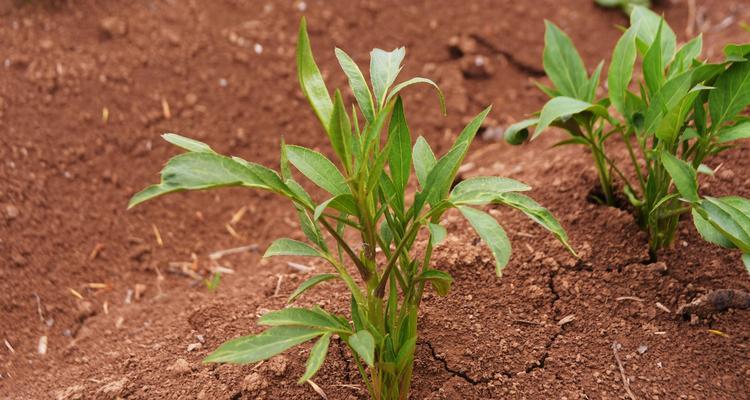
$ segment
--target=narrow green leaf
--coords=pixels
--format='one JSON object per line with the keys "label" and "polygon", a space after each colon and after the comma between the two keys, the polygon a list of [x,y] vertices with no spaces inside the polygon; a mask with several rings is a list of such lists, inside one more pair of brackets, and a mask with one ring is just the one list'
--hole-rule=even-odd
{"label": "narrow green leaf", "polygon": [[332,146],[336,154],[342,162],[342,164],[347,171],[351,171],[351,151],[353,138],[351,128],[351,124],[340,91],[336,90],[334,98],[334,107],[331,120],[330,128],[328,134]]}
{"label": "narrow green leaf", "polygon": [[709,97],[709,109],[713,127],[721,127],[723,123],[732,119],[750,103],[750,62],[738,62],[732,64],[728,69],[717,78],[714,84],[715,89],[710,92]]}
{"label": "narrow green leaf", "polygon": [[590,111],[598,115],[606,116],[607,112],[602,106],[593,104],[565,96],[560,96],[552,99],[546,103],[541,112],[535,133],[532,137],[532,140],[537,137],[551,124],[556,120],[561,119],[566,119],[573,115],[586,111]]}
{"label": "narrow green leaf", "polygon": [[642,68],[645,81],[650,93],[653,95],[660,89],[664,81],[664,67],[666,63],[663,59],[661,36],[663,30],[664,20],[662,19],[659,25],[656,36],[646,52],[644,56]]}
{"label": "narrow green leaf", "polygon": [[600,82],[600,77],[604,64],[603,59],[597,66],[591,77],[588,82],[586,89],[586,94],[584,100],[589,102],[593,102],[596,97],[596,90],[599,86]]}
{"label": "narrow green leaf", "polygon": [[272,311],[262,315],[258,321],[258,325],[277,326],[300,326],[318,329],[319,330],[332,330],[341,331],[342,327],[335,320],[328,318],[323,314],[304,308],[294,308],[290,307],[275,311]]}
{"label": "narrow green leaf", "polygon": [[750,121],[743,121],[731,126],[725,127],[720,130],[718,134],[717,139],[718,143],[726,143],[737,140],[743,139],[750,138]]}
{"label": "narrow green leaf", "polygon": [[646,112],[643,131],[649,134],[654,134],[657,127],[667,113],[677,107],[687,94],[690,89],[691,79],[690,71],[676,76],[666,81],[659,91],[653,96],[650,104]]}
{"label": "narrow green leaf", "polygon": [[306,370],[302,377],[298,380],[298,384],[304,383],[313,377],[318,371],[324,362],[327,355],[330,343],[330,339],[333,334],[329,332],[320,337],[313,347],[312,347],[306,363]]}
{"label": "narrow green leaf", "polygon": [[511,248],[509,240],[505,232],[493,217],[483,212],[470,207],[462,206],[457,206],[458,209],[472,226],[480,237],[489,247],[495,259],[496,265],[496,275],[502,276],[502,270],[507,264],[509,260],[511,252]]}
{"label": "narrow green leaf", "polygon": [[349,86],[351,87],[358,104],[367,122],[372,122],[375,117],[375,108],[373,102],[372,95],[365,79],[360,69],[350,56],[340,49],[336,47],[335,54],[342,69],[348,78]]}
{"label": "narrow green leaf", "polygon": [[453,279],[451,275],[443,271],[432,269],[426,269],[417,276],[415,280],[416,282],[423,281],[430,282],[433,286],[439,296],[446,296],[449,292]]}
{"label": "narrow green leaf", "polygon": [[665,168],[671,176],[675,186],[683,198],[693,203],[699,202],[700,200],[698,193],[697,174],[694,168],[684,161],[679,159],[673,155],[666,151],[661,151],[661,160]]}
{"label": "narrow green leaf", "polygon": [[522,212],[533,221],[540,225],[551,233],[573,254],[575,253],[568,240],[567,233],[550,211],[540,205],[531,198],[522,194],[514,192],[498,194],[497,203],[509,206],[517,209]]}
{"label": "narrow green leaf", "polygon": [[322,274],[316,275],[308,279],[301,284],[289,297],[287,301],[289,303],[294,301],[301,295],[308,290],[322,282],[340,277],[338,274],[329,274]]}
{"label": "narrow green leaf", "polygon": [[722,232],[713,227],[713,225],[707,220],[694,208],[691,210],[694,225],[703,239],[709,242],[725,248],[736,248],[736,246],[728,239],[724,236]]}
{"label": "narrow green leaf", "polygon": [[704,218],[711,223],[713,227],[720,231],[725,237],[744,252],[750,252],[750,217],[718,198],[707,197],[700,203],[700,208],[703,212]]}
{"label": "narrow green leaf", "polygon": [[620,38],[617,43],[613,52],[612,59],[608,72],[608,87],[610,100],[617,111],[627,118],[631,118],[625,106],[627,89],[632,78],[634,66],[637,55],[636,44],[635,40],[638,32],[638,24],[636,23],[629,28]]}
{"label": "narrow green leaf", "polygon": [[343,176],[332,162],[320,153],[300,146],[287,145],[286,148],[289,162],[293,165],[304,175],[314,183],[328,192],[333,195],[350,194],[349,188]]}
{"label": "narrow green leaf", "polygon": [[167,133],[162,135],[162,138],[166,141],[174,145],[189,151],[191,152],[195,152],[216,153],[211,147],[204,143],[193,139],[176,134],[172,133]]}
{"label": "narrow green leaf", "polygon": [[302,91],[312,106],[314,111],[328,133],[330,125],[333,107],[333,104],[321,74],[314,60],[307,31],[306,22],[305,18],[303,17],[300,24],[296,53],[297,72]]}
{"label": "narrow green leaf", "polygon": [[299,327],[281,326],[271,328],[258,335],[240,337],[224,343],[204,359],[204,363],[214,362],[244,364],[252,363],[268,359],[294,346],[312,339],[323,334],[320,330]]}
{"label": "narrow green leaf", "polygon": [[413,163],[416,176],[421,187],[424,188],[427,181],[427,178],[430,172],[434,167],[437,162],[435,155],[427,142],[422,136],[419,136],[416,141],[413,148]]}
{"label": "narrow green leaf", "polygon": [[543,53],[543,66],[546,73],[557,89],[560,95],[583,100],[586,98],[586,88],[588,81],[587,72],[580,56],[569,37],[554,24],[545,20],[545,45]]}
{"label": "narrow green leaf", "polygon": [[510,144],[515,145],[519,145],[523,143],[529,136],[529,128],[537,124],[539,119],[537,118],[532,118],[530,119],[522,120],[507,127],[504,133],[504,137],[506,141]]}
{"label": "narrow green leaf", "polygon": [[429,223],[428,227],[430,232],[430,242],[433,247],[437,247],[442,241],[444,241],[447,236],[447,232],[446,228],[439,224]]}
{"label": "narrow green leaf", "polygon": [[411,153],[411,138],[409,128],[404,113],[403,104],[400,97],[396,100],[389,125],[389,141],[393,142],[390,148],[389,163],[390,171],[393,183],[400,196],[402,197],[410,175],[412,154]]}
{"label": "narrow green leaf", "polygon": [[692,65],[693,61],[699,57],[702,51],[703,42],[702,41],[702,33],[701,33],[680,48],[677,52],[674,59],[669,68],[669,77],[671,77],[688,70]]}
{"label": "narrow green leaf", "polygon": [[274,241],[267,249],[263,257],[284,256],[299,256],[322,257],[322,254],[318,251],[305,243],[291,239],[283,238]]}
{"label": "narrow green leaf", "polygon": [[440,103],[441,111],[445,116],[446,112],[446,108],[444,95],[442,91],[435,82],[429,79],[420,77],[416,77],[400,83],[393,87],[393,89],[388,95],[385,102],[388,103],[393,98],[402,90],[412,85],[421,83],[430,85],[434,87],[436,91]]}
{"label": "narrow green leaf", "polygon": [[527,191],[531,190],[531,187],[521,182],[509,178],[497,177],[486,177],[482,176],[465,179],[455,186],[451,193],[451,201],[455,204],[471,204],[476,205],[483,204],[487,204],[493,201],[498,194],[510,192]]}
{"label": "narrow green leaf", "polygon": [[672,60],[676,46],[676,36],[674,32],[664,20],[664,23],[662,17],[645,7],[639,6],[635,6],[630,16],[630,21],[631,25],[638,25],[638,35],[639,47],[643,53],[651,46],[655,39],[659,30],[660,25],[663,23],[660,45],[662,53],[662,60],[668,62]]}
{"label": "narrow green leaf", "polygon": [[389,52],[381,49],[373,49],[370,54],[371,58],[370,69],[370,76],[377,106],[382,107],[388,90],[394,82],[401,69],[401,64],[405,55],[405,47],[400,47]]}
{"label": "narrow green leaf", "polygon": [[371,333],[367,330],[359,330],[358,332],[350,336],[347,341],[349,345],[369,367],[374,366],[374,361],[375,341]]}
{"label": "narrow green leaf", "polygon": [[354,198],[351,194],[343,194],[332,197],[320,204],[314,209],[313,220],[317,221],[327,208],[331,208],[349,215],[357,216],[359,214],[357,208],[356,202]]}

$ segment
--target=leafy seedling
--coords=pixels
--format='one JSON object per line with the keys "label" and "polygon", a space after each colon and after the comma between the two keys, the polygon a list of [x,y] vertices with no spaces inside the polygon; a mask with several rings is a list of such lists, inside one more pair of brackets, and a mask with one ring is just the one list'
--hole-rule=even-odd
{"label": "leafy seedling", "polygon": [[[644,7],[633,7],[630,27],[622,35],[615,46],[607,78],[608,93],[603,97],[596,97],[602,62],[589,77],[582,60],[568,36],[553,24],[547,21],[543,66],[554,87],[540,86],[551,98],[534,118],[517,123],[507,129],[506,138],[512,144],[522,143],[535,127],[532,140],[550,126],[561,128],[571,135],[557,145],[581,145],[590,149],[604,196],[602,202],[612,205],[615,199],[615,179],[619,179],[624,194],[634,208],[641,227],[649,233],[650,247],[653,253],[673,243],[680,215],[691,212],[696,226],[706,240],[728,247],[736,247],[742,250],[747,265],[750,240],[750,209],[742,198],[731,197],[718,199],[699,196],[697,177],[699,173],[714,173],[704,163],[712,157],[732,147],[734,141],[750,137],[750,120],[741,114],[750,103],[750,44],[728,45],[724,48],[725,60],[719,63],[700,61],[703,37],[699,35],[678,48],[675,34],[663,18]],[[618,137],[627,149],[627,162],[618,161],[605,147],[606,142]],[[637,59],[643,76],[634,79]]]}
{"label": "leafy seedling", "polygon": [[[413,143],[400,92],[411,85],[421,83],[434,86],[444,111],[443,94],[434,82],[424,78],[414,78],[395,84],[405,53],[404,47],[389,51],[376,49],[371,52],[369,86],[358,66],[344,51],[334,51],[358,104],[350,114],[338,89],[332,98],[314,61],[304,19],[300,26],[296,55],[298,78],[304,93],[330,141],[336,163],[317,151],[282,142],[280,172],[240,158],[221,155],[204,143],[173,134],[163,135],[165,140],[187,151],[169,160],[163,170],[161,183],[148,187],[131,198],[130,207],[166,193],[234,186],[265,190],[290,200],[297,213],[306,242],[289,239],[275,240],[266,251],[265,256],[297,256],[322,258],[333,271],[308,278],[288,299],[291,304],[321,282],[341,280],[352,296],[349,318],[318,308],[290,307],[264,314],[257,322],[269,328],[262,333],[230,340],[210,354],[204,361],[247,364],[264,360],[297,345],[314,340],[301,382],[311,379],[323,364],[333,337],[339,337],[350,348],[356,365],[373,400],[407,399],[410,385],[417,337],[417,314],[424,291],[429,283],[438,295],[448,295],[453,279],[447,272],[434,268],[430,262],[433,249],[447,235],[440,218],[448,209],[457,208],[492,251],[498,277],[509,260],[511,250],[508,238],[494,217],[475,207],[491,204],[501,204],[516,208],[550,231],[568,248],[567,235],[551,213],[521,192],[531,190],[526,184],[507,178],[483,177],[469,178],[450,188],[470,145],[490,108],[485,109],[463,129],[450,149],[438,158],[422,136]],[[327,194],[326,200],[316,200],[292,177],[292,167]],[[420,255],[412,249],[418,236],[423,232],[430,237]],[[357,232],[359,240],[347,240],[346,230]],[[416,174],[416,193],[409,189]]]}

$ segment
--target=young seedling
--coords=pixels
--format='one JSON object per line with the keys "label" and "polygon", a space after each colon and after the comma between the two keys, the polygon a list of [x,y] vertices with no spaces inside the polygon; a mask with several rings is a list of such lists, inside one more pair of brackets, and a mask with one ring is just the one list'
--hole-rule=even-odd
{"label": "young seedling", "polygon": [[[622,35],[614,49],[607,79],[608,95],[597,99],[596,92],[603,61],[589,77],[579,55],[568,36],[551,23],[547,22],[544,55],[544,68],[554,87],[539,87],[551,97],[536,117],[515,124],[506,131],[506,140],[517,145],[527,139],[530,127],[536,127],[532,140],[552,125],[569,132],[570,137],[556,145],[583,145],[591,150],[603,194],[602,202],[613,205],[615,197],[614,179],[618,177],[625,196],[634,208],[640,224],[649,234],[652,253],[673,243],[680,215],[692,211],[695,225],[706,240],[728,247],[739,247],[746,255],[750,249],[750,207],[747,200],[735,197],[715,198],[698,196],[697,173],[713,173],[704,163],[709,158],[732,147],[731,142],[750,137],[750,120],[740,114],[750,103],[750,44],[725,46],[726,59],[721,64],[699,61],[703,39],[700,35],[678,48],[675,34],[663,18],[643,7],[634,7],[631,17],[631,26]],[[625,169],[605,147],[605,142],[617,136],[627,149],[629,168]],[[633,84],[635,62],[640,56],[642,77]]]}
{"label": "young seedling", "polygon": [[[265,314],[257,322],[270,328],[259,334],[227,341],[206,358],[205,362],[250,363],[261,361],[310,340],[314,340],[301,383],[313,377],[324,362],[332,337],[338,336],[347,344],[372,399],[407,399],[417,337],[417,312],[428,282],[438,295],[447,295],[453,278],[430,264],[433,249],[446,237],[446,230],[441,224],[441,216],[450,208],[457,208],[494,254],[497,276],[509,260],[511,249],[507,235],[492,216],[474,207],[494,203],[516,208],[553,233],[569,249],[566,233],[550,212],[520,192],[531,190],[527,185],[511,179],[496,177],[478,177],[464,180],[451,189],[452,183],[473,139],[490,108],[485,109],[466,126],[448,152],[437,159],[424,137],[419,137],[413,145],[400,94],[407,86],[423,82],[435,87],[444,110],[443,96],[436,84],[426,78],[412,78],[394,86],[405,52],[403,47],[389,52],[374,48],[370,56],[370,87],[355,62],[340,48],[334,52],[348,80],[358,106],[350,114],[338,89],[332,99],[313,58],[304,19],[299,30],[296,61],[300,85],[330,140],[338,165],[317,151],[282,143],[280,172],[239,158],[219,155],[206,144],[174,134],[163,135],[165,140],[188,151],[169,160],[162,172],[162,182],[147,188],[131,198],[130,207],[163,194],[180,191],[236,186],[266,190],[289,199],[297,211],[306,242],[280,238],[271,244],[264,256],[303,256],[323,258],[332,268],[332,272],[313,276],[302,284],[289,297],[290,304],[321,281],[341,280],[351,294],[351,313],[347,318],[317,307],[307,308],[291,307]],[[292,166],[329,195],[325,201],[315,201],[291,175]],[[419,234],[423,232],[430,237],[421,255],[411,251]],[[419,187],[407,204],[412,167]],[[359,233],[360,243],[345,240],[345,229]]]}
{"label": "young seedling", "polygon": [[596,4],[602,7],[611,8],[621,8],[623,12],[629,15],[633,10],[635,6],[651,7],[651,0],[595,0]]}

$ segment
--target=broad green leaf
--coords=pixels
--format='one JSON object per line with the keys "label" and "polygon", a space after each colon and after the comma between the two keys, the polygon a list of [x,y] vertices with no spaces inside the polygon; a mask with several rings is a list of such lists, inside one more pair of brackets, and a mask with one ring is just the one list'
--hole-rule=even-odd
{"label": "broad green leaf", "polygon": [[555,25],[549,21],[545,21],[545,45],[543,53],[543,66],[546,73],[561,95],[582,100],[586,98],[586,88],[588,81],[588,75],[582,60],[569,37]]}
{"label": "broad green leaf", "polygon": [[195,152],[216,153],[211,147],[204,143],[193,139],[176,134],[172,133],[167,133],[162,135],[162,138],[166,141],[174,145],[189,151],[191,152]]}
{"label": "broad green leaf", "polygon": [[717,78],[714,84],[715,89],[710,92],[709,97],[709,110],[713,127],[721,127],[723,123],[732,119],[750,103],[750,62],[738,62],[732,64],[728,69]]}
{"label": "broad green leaf", "polygon": [[496,199],[498,194],[510,192],[527,191],[532,188],[521,182],[512,179],[500,177],[475,177],[464,180],[455,186],[451,193],[450,201],[455,204],[479,205],[488,204],[492,202]]}
{"label": "broad green leaf", "polygon": [[251,168],[230,158],[212,153],[200,152],[190,152],[176,156],[169,160],[161,173],[161,183],[150,186],[133,196],[128,205],[129,209],[145,201],[164,194],[187,190],[200,190],[218,187],[233,186],[242,186],[270,190],[272,188],[256,173],[265,167],[255,165]]}
{"label": "broad green leaf", "polygon": [[333,108],[333,104],[321,74],[314,60],[307,31],[306,22],[305,18],[303,17],[300,24],[296,53],[297,72],[299,81],[303,92],[327,132],[329,129]]}
{"label": "broad green leaf", "polygon": [[400,47],[389,52],[381,49],[373,49],[370,54],[371,58],[370,67],[370,76],[377,106],[382,107],[388,90],[394,82],[401,69],[401,64],[405,55],[405,47]]}
{"label": "broad green leaf", "polygon": [[538,122],[538,118],[532,118],[530,119],[523,120],[509,126],[504,133],[504,138],[509,144],[516,145],[522,144],[529,136],[529,128],[537,124]]}
{"label": "broad green leaf", "polygon": [[451,275],[443,271],[432,269],[427,269],[422,272],[416,277],[415,281],[426,281],[431,283],[439,296],[445,296],[449,293],[450,287],[453,281]]}
{"label": "broad green leaf", "polygon": [[703,87],[696,87],[678,102],[678,104],[664,114],[657,127],[655,133],[656,137],[670,145],[674,143],[683,127],[687,123],[686,118],[688,114],[693,108],[696,98],[700,95],[700,91],[709,88]]}
{"label": "broad green leaf", "polygon": [[420,77],[416,77],[395,85],[388,95],[385,102],[388,103],[393,98],[402,90],[412,85],[421,83],[430,85],[434,87],[437,93],[438,97],[440,103],[441,111],[445,116],[446,112],[446,108],[444,95],[442,91],[435,82],[429,79]]}
{"label": "broad green leaf", "polygon": [[396,364],[398,370],[404,370],[406,366],[413,362],[414,354],[415,346],[416,348],[417,336],[412,336],[414,337],[408,338],[405,342],[401,342],[402,344],[400,348],[396,357]]}
{"label": "broad green leaf", "polygon": [[695,209],[691,210],[694,225],[703,239],[709,242],[725,248],[735,248],[736,246],[729,240],[707,220]]}
{"label": "broad green leaf", "polygon": [[402,197],[410,175],[412,154],[411,149],[411,138],[409,128],[405,118],[402,100],[398,98],[394,106],[389,125],[389,140],[393,142],[390,148],[390,154],[388,160],[393,183],[400,196]]}
{"label": "broad green leaf", "polygon": [[333,334],[329,332],[320,337],[312,348],[308,357],[306,364],[306,368],[305,372],[298,382],[300,385],[313,377],[318,371],[324,362],[327,355],[330,343],[330,339]]}
{"label": "broad green leaf", "polygon": [[[649,48],[654,41],[656,37],[663,20],[663,18],[647,8],[640,6],[633,7],[630,17],[630,21],[631,25],[638,25],[638,32],[637,37],[639,42],[639,46],[645,54],[645,49]],[[676,36],[674,32],[664,20],[662,31],[660,38],[660,46],[662,53],[662,60],[668,62],[672,60],[676,46]]]}
{"label": "broad green leaf", "polygon": [[710,64],[706,63],[691,69],[691,84],[694,85],[711,82],[714,78],[725,71],[726,65],[724,64]]}
{"label": "broad green leaf", "polygon": [[371,93],[366,81],[360,69],[350,56],[340,49],[336,47],[335,54],[342,69],[348,78],[349,86],[351,87],[358,104],[365,118],[368,122],[372,122],[375,117],[375,109]]}
{"label": "broad green leaf", "polygon": [[705,213],[704,217],[708,221],[728,239],[745,253],[750,252],[750,222],[750,218],[737,209],[717,198],[707,197],[700,203],[700,209]]}
{"label": "broad green leaf", "polygon": [[567,233],[550,211],[540,205],[535,201],[529,197],[519,193],[513,192],[499,194],[496,200],[497,203],[509,206],[518,209],[535,222],[553,234],[571,253],[575,254],[575,252],[569,243]]}
{"label": "broad green leaf", "polygon": [[692,65],[693,61],[699,57],[702,51],[702,33],[701,33],[680,48],[677,52],[674,59],[669,68],[669,77],[671,77],[688,70]]}
{"label": "broad green leaf", "polygon": [[585,101],[592,102],[596,99],[596,90],[600,83],[600,77],[604,64],[603,59],[597,66],[591,77],[588,82],[586,90]]}
{"label": "broad green leaf", "polygon": [[359,330],[358,332],[349,336],[348,341],[347,341],[349,345],[369,367],[374,367],[374,361],[375,341],[371,333],[367,330]]}
{"label": "broad green leaf", "polygon": [[335,153],[339,158],[347,171],[351,171],[351,151],[353,138],[351,128],[351,124],[340,91],[336,90],[334,98],[334,107],[332,115],[330,127],[328,135]]}
{"label": "broad green leaf", "polygon": [[690,89],[691,79],[690,73],[687,72],[676,76],[666,81],[659,91],[653,96],[650,104],[646,112],[643,131],[649,134],[654,134],[657,127],[666,114],[671,110],[678,106],[687,94]]}
{"label": "broad green leaf", "polygon": [[327,208],[331,208],[349,215],[353,215],[357,216],[359,214],[354,197],[350,194],[341,194],[327,200],[317,206],[314,211],[313,220],[317,221]]}
{"label": "broad green leaf", "polygon": [[644,79],[651,95],[655,94],[661,87],[664,81],[664,68],[666,64],[665,59],[664,61],[661,45],[661,39],[664,23],[663,18],[660,22],[655,39],[653,41],[644,55],[642,67],[643,71]]}
{"label": "broad green leaf", "polygon": [[339,323],[323,314],[310,309],[300,308],[294,308],[290,307],[275,311],[272,311],[262,315],[258,320],[258,325],[277,326],[300,326],[312,328],[322,331],[332,330],[337,331],[341,331],[342,327]]}
{"label": "broad green leaf", "polygon": [[285,326],[271,328],[258,335],[240,337],[224,343],[204,359],[204,363],[214,362],[244,364],[252,363],[268,359],[294,346],[305,342],[323,334],[320,330],[300,327]]}
{"label": "broad green leaf", "polygon": [[300,256],[321,257],[322,255],[319,251],[310,246],[305,243],[291,239],[283,238],[274,241],[267,249],[263,257],[284,256]]}
{"label": "broad green leaf", "polygon": [[737,140],[743,139],[750,138],[750,121],[743,121],[731,126],[723,127],[719,132],[717,138],[718,143],[725,143]]}
{"label": "broad green leaf", "polygon": [[493,217],[483,212],[470,207],[462,206],[457,206],[459,210],[471,225],[480,237],[489,247],[495,259],[496,267],[496,274],[501,277],[503,268],[507,265],[511,252],[511,248],[509,240],[505,232]]}
{"label": "broad green leaf", "polygon": [[281,179],[277,172],[259,164],[250,162],[238,157],[234,156],[233,155],[232,160],[242,165],[250,171],[266,186],[277,193],[288,195],[292,194],[287,186]]}
{"label": "broad green leaf", "polygon": [[416,141],[413,147],[413,163],[416,176],[421,187],[424,188],[429,174],[437,162],[435,155],[427,142],[422,136],[419,136]]}
{"label": "broad green leaf", "polygon": [[729,44],[724,47],[724,53],[728,61],[735,62],[739,62],[746,61],[749,53],[750,55],[750,44]]}
{"label": "broad green leaf", "polygon": [[349,189],[344,178],[340,172],[332,162],[320,153],[300,146],[287,145],[286,149],[289,162],[293,165],[304,175],[314,183],[334,196],[349,193]]}
{"label": "broad green leaf", "polygon": [[433,247],[437,247],[447,236],[447,232],[446,228],[439,224],[429,223],[428,227],[430,232],[430,242]]}
{"label": "broad green leaf", "polygon": [[590,111],[598,115],[606,115],[607,111],[602,106],[593,104],[565,96],[560,96],[552,99],[545,104],[541,112],[537,126],[533,136],[532,140],[537,137],[551,124],[556,120],[569,118],[571,116],[586,111]]}
{"label": "broad green leaf", "polygon": [[696,203],[700,201],[698,193],[697,173],[691,165],[666,151],[661,151],[661,159],[662,163],[670,175],[677,189],[682,197],[692,203]]}
{"label": "broad green leaf", "polygon": [[290,303],[294,301],[302,294],[311,288],[322,282],[340,277],[338,274],[329,274],[322,274],[316,275],[308,279],[301,284],[289,297],[287,301]]}

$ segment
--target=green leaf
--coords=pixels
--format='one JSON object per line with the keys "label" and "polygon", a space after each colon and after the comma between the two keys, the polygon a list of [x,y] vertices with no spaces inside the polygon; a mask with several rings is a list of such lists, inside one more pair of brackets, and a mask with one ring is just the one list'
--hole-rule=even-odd
{"label": "green leaf", "polygon": [[545,45],[543,53],[543,66],[546,73],[561,95],[582,100],[586,98],[586,88],[588,81],[587,71],[579,54],[575,48],[570,38],[555,25],[550,22],[545,20]]}
{"label": "green leaf", "polygon": [[739,62],[733,64],[723,73],[717,78],[714,84],[715,89],[710,92],[709,97],[709,110],[713,127],[719,127],[725,122],[733,118],[750,103],[750,62]]}
{"label": "green leaf", "polygon": [[739,62],[746,61],[749,53],[750,55],[750,44],[729,44],[724,47],[724,53],[727,58],[727,61],[735,62]]}
{"label": "green leaf", "polygon": [[401,64],[405,55],[405,47],[400,47],[389,52],[376,48],[371,51],[370,76],[372,83],[373,91],[375,95],[376,103],[379,107],[382,107],[388,90],[394,82],[401,69]]}
{"label": "green leaf", "polygon": [[366,81],[361,71],[357,65],[347,53],[336,47],[335,54],[342,69],[348,78],[349,86],[351,87],[358,104],[363,114],[368,122],[372,122],[375,117],[375,109],[371,93]]}
{"label": "green leaf", "polygon": [[432,269],[426,269],[418,275],[415,280],[416,282],[423,281],[430,282],[433,286],[439,296],[446,296],[449,292],[453,279],[451,275],[443,271]]}
{"label": "green leaf", "polygon": [[516,145],[522,144],[529,136],[529,128],[537,124],[539,120],[538,118],[532,118],[530,119],[523,120],[509,126],[504,133],[504,138],[509,144]]}
{"label": "green leaf", "polygon": [[725,248],[735,248],[736,246],[729,240],[707,220],[695,209],[691,210],[694,225],[703,239],[709,242]]}
{"label": "green leaf", "polygon": [[669,77],[685,72],[692,66],[693,61],[699,57],[702,51],[702,33],[701,33],[680,48],[676,54],[674,59],[669,68]]}
{"label": "green leaf", "polygon": [[392,91],[388,95],[385,102],[388,103],[393,98],[402,90],[412,85],[421,83],[430,85],[434,87],[437,93],[438,97],[440,103],[441,111],[445,116],[446,112],[446,108],[444,95],[442,91],[435,82],[429,79],[420,77],[415,77],[394,86]]}
{"label": "green leaf", "polygon": [[176,156],[169,160],[161,173],[161,183],[150,186],[133,196],[128,205],[129,209],[145,201],[164,194],[187,190],[200,190],[218,187],[235,186],[242,186],[269,190],[273,189],[256,173],[265,168],[257,165],[248,166],[227,157],[211,153],[201,152],[191,152]]}
{"label": "green leaf", "polygon": [[312,106],[315,113],[328,133],[330,125],[333,107],[333,104],[321,74],[314,60],[307,31],[306,21],[303,16],[300,25],[296,51],[296,58],[298,79],[304,94]]}
{"label": "green leaf", "polygon": [[731,126],[723,127],[718,133],[717,139],[718,143],[725,143],[737,140],[743,139],[750,138],[750,121],[743,121]]}
{"label": "green leaf", "polygon": [[457,206],[459,210],[471,225],[480,237],[489,247],[495,259],[496,265],[496,274],[501,277],[503,268],[507,265],[511,252],[511,248],[509,240],[505,232],[493,217],[483,212],[470,207],[462,206]]}
{"label": "green leaf", "polygon": [[282,238],[274,241],[267,249],[263,257],[284,256],[299,256],[322,257],[323,255],[316,249],[302,242],[292,239]]}
{"label": "green leaf", "polygon": [[750,252],[750,218],[738,209],[718,198],[707,197],[700,203],[700,208],[705,219],[711,223],[713,227],[720,231],[726,238],[745,253]]}
{"label": "green leaf", "polygon": [[640,6],[636,6],[631,13],[630,18],[631,26],[638,24],[638,32],[637,37],[639,42],[639,46],[645,54],[645,49],[649,48],[652,44],[657,36],[660,25],[663,23],[662,32],[660,36],[660,46],[662,53],[662,59],[666,62],[672,60],[676,46],[676,36],[674,32],[665,21],[663,22],[663,18],[647,8]]}
{"label": "green leaf", "polygon": [[656,36],[644,56],[642,68],[643,70],[644,79],[649,90],[652,95],[660,89],[664,81],[664,68],[666,64],[664,60],[661,45],[661,39],[664,22],[662,18],[659,25]]}
{"label": "green leaf", "polygon": [[708,89],[707,87],[696,87],[690,91],[671,109],[665,113],[656,128],[655,134],[657,138],[669,144],[674,143],[687,121],[685,120],[688,113],[693,109],[696,98],[700,95],[700,91]]}
{"label": "green leaf", "polygon": [[513,192],[499,194],[496,200],[497,203],[509,206],[519,210],[532,220],[553,234],[574,256],[575,252],[569,243],[567,233],[550,211],[540,205],[531,198],[522,194]]}
{"label": "green leaf", "polygon": [[301,284],[289,297],[287,301],[289,303],[294,301],[302,294],[308,290],[322,282],[340,277],[338,274],[332,274],[328,273],[326,274],[322,274],[316,275],[308,279]]}
{"label": "green leaf", "polygon": [[433,169],[437,162],[435,155],[427,142],[422,136],[419,136],[416,141],[413,148],[413,163],[416,176],[421,187],[424,188],[427,181],[427,178],[431,170]]}
{"label": "green leaf", "polygon": [[351,170],[351,157],[352,137],[351,124],[340,91],[336,90],[334,98],[334,107],[332,115],[330,127],[328,135],[335,153],[339,158],[347,171]]}
{"label": "green leaf", "polygon": [[295,308],[291,307],[275,311],[272,311],[262,315],[258,321],[258,325],[277,326],[300,326],[324,330],[342,331],[342,326],[333,319],[328,317],[324,314],[311,310],[303,308]]}
{"label": "green leaf", "polygon": [[690,71],[667,80],[658,92],[653,96],[650,104],[646,112],[643,131],[649,134],[654,134],[659,124],[667,113],[677,107],[687,94],[690,89],[691,80]]}
{"label": "green leaf", "polygon": [[475,177],[464,180],[455,186],[450,197],[451,202],[455,204],[479,205],[488,204],[494,201],[499,194],[510,192],[525,191],[531,190],[531,187],[521,182],[512,179],[500,177]]}
{"label": "green leaf", "polygon": [[693,167],[686,162],[678,158],[666,151],[661,151],[661,160],[665,168],[671,176],[674,183],[681,196],[692,203],[696,203],[700,201],[698,193],[697,173]]}
{"label": "green leaf", "polygon": [[349,336],[348,341],[349,346],[354,350],[364,362],[372,368],[374,365],[374,361],[375,341],[371,333],[366,330],[359,330],[358,332]]}
{"label": "green leaf", "polygon": [[750,255],[749,253],[745,253],[743,254],[742,254],[741,258],[745,267],[749,274],[750,272]]}
{"label": "green leaf", "polygon": [[211,147],[204,143],[193,139],[176,134],[172,133],[167,133],[162,135],[162,138],[166,141],[174,145],[189,151],[191,152],[214,153],[215,155],[215,151]]}
{"label": "green leaf", "polygon": [[356,216],[359,214],[354,197],[350,194],[342,194],[331,198],[318,205],[314,211],[313,218],[316,222],[327,208],[332,208],[343,213]]}
{"label": "green leaf", "polygon": [[302,377],[298,380],[298,384],[302,384],[312,378],[318,371],[324,362],[327,355],[330,343],[330,339],[333,334],[329,332],[320,337],[313,347],[311,348],[306,365],[306,370]]}
{"label": "green leaf", "polygon": [[594,72],[588,82],[586,93],[585,100],[589,102],[593,102],[596,97],[596,90],[600,83],[600,77],[604,64],[603,59],[597,66]]}
{"label": "green leaf", "polygon": [[400,97],[396,100],[389,125],[389,140],[393,142],[390,148],[389,163],[390,171],[393,183],[400,196],[403,196],[404,191],[409,179],[412,155],[411,148],[411,138],[409,128],[404,113],[403,104]]}
{"label": "green leaf", "polygon": [[343,176],[332,162],[320,153],[300,146],[286,145],[286,149],[289,162],[293,165],[304,175],[314,183],[334,196],[344,194],[350,194],[349,188]]}
{"label": "green leaf", "polygon": [[224,343],[204,359],[203,363],[216,362],[225,363],[246,364],[268,359],[294,346],[305,342],[323,334],[321,331],[302,327],[282,326],[271,328],[258,335],[240,337]]}
{"label": "green leaf", "polygon": [[446,228],[439,224],[429,223],[428,227],[430,232],[430,242],[433,247],[437,247],[447,236],[447,232]]}
{"label": "green leaf", "polygon": [[532,137],[532,140],[540,135],[550,124],[559,119],[566,119],[571,116],[586,111],[590,111],[598,115],[606,116],[607,112],[602,106],[593,104],[565,96],[560,96],[552,99],[545,104],[541,112],[535,133]]}

